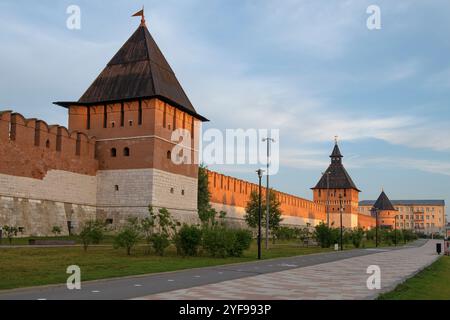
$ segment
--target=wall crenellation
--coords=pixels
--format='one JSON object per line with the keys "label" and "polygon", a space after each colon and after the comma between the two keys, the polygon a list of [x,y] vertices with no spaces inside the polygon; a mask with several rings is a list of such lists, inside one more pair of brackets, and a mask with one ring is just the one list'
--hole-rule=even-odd
{"label": "wall crenellation", "polygon": [[54,169],[89,175],[95,175],[98,165],[95,156],[95,152],[96,138],[88,136],[84,133],[76,131],[69,132],[67,128],[57,125],[49,125],[44,121],[36,119],[27,119],[23,115],[9,111],[2,111],[0,114],[0,153],[2,160],[0,164],[0,173],[21,176],[43,179],[48,171]]}

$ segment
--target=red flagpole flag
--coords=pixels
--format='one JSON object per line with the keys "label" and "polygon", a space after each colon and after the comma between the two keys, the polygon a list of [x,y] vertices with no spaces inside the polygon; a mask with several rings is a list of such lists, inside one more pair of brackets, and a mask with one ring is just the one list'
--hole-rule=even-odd
{"label": "red flagpole flag", "polygon": [[143,17],[144,15],[144,10],[143,9],[133,15],[131,16],[134,17],[140,16]]}

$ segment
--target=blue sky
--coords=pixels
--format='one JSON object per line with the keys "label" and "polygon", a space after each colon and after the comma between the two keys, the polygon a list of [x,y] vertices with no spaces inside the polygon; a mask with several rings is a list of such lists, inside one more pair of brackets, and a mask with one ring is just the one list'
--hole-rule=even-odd
{"label": "blue sky", "polygon": [[[170,63],[197,110],[212,121],[205,128],[281,128],[281,171],[272,180],[277,189],[308,198],[312,197],[310,190],[327,166],[335,134],[340,137],[344,163],[358,187],[362,190],[361,199],[375,199],[383,186],[391,199],[444,199],[450,204],[450,28],[450,2],[446,0],[340,0],[228,1],[204,0],[124,1],[4,0],[0,2],[0,71],[0,109],[12,109],[29,117],[41,118],[51,123],[67,124],[65,110],[51,105],[53,101],[78,99],[110,59],[137,27],[140,21],[129,17],[145,3],[149,29]],[[66,8],[73,3],[82,9],[82,29],[74,32],[66,28]],[[380,5],[382,15],[382,30],[370,31],[366,28],[367,7],[372,4]],[[253,168],[229,166],[213,168],[241,178],[255,180]]]}

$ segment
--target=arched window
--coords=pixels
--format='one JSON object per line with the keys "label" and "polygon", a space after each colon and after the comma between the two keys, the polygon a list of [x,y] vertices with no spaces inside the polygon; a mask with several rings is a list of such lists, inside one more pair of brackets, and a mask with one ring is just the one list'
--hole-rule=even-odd
{"label": "arched window", "polygon": [[172,156],[171,151],[168,151],[167,154],[167,159],[170,160],[172,159]]}
{"label": "arched window", "polygon": [[48,139],[46,142],[46,148],[50,148],[50,142]]}
{"label": "arched window", "polygon": [[111,157],[115,157],[113,158],[117,157],[117,152],[116,148],[112,148],[111,151]]}
{"label": "arched window", "polygon": [[129,157],[130,155],[130,150],[127,146],[125,149],[124,147],[124,155],[125,157]]}

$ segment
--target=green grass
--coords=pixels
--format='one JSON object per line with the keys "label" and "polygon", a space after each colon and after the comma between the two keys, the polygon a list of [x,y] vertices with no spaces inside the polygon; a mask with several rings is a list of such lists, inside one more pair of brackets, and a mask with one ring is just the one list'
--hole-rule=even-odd
{"label": "green grass", "polygon": [[382,295],[377,299],[384,300],[450,300],[450,257],[444,256],[432,265],[404,283],[399,285],[396,289],[388,293]]}
{"label": "green grass", "polygon": [[[164,257],[144,254],[145,247],[141,246],[136,248],[131,256],[127,256],[123,250],[116,250],[111,247],[90,247],[86,253],[81,247],[51,248],[6,248],[0,249],[0,290],[43,285],[65,283],[68,276],[65,271],[69,265],[77,265],[81,267],[83,281],[171,271],[244,262],[253,261],[257,255],[256,243],[253,243],[251,249],[245,252],[242,258],[212,258],[202,255],[198,257],[177,257],[174,247],[170,249]],[[280,242],[276,245],[271,245],[270,251],[263,251],[263,258],[268,259],[332,251],[316,247],[302,247],[293,243]]]}

